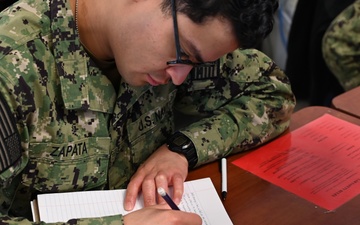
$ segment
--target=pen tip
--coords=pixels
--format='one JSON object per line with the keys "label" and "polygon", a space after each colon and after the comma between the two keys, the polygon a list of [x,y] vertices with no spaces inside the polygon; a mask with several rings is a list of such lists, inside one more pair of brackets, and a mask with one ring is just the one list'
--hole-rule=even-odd
{"label": "pen tip", "polygon": [[227,192],[222,192],[222,199],[225,200],[227,196]]}

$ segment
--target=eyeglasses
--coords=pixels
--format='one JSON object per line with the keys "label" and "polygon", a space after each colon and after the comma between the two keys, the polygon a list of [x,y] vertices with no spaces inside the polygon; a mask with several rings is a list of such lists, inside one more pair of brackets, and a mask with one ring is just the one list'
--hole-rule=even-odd
{"label": "eyeglasses", "polygon": [[173,25],[174,29],[175,44],[176,52],[176,60],[169,61],[168,60],[167,65],[173,66],[180,65],[190,65],[194,67],[203,67],[212,66],[217,62],[215,62],[195,63],[188,59],[181,59],[182,53],[179,40],[178,26],[177,21],[176,9],[176,5],[175,0],[171,0],[172,8]]}

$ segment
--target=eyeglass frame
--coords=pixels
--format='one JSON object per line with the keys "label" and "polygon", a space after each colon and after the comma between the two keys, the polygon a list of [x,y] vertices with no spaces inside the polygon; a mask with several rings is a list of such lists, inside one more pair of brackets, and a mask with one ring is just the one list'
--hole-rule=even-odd
{"label": "eyeglass frame", "polygon": [[175,44],[176,52],[176,58],[175,60],[167,61],[167,65],[173,66],[178,65],[189,65],[195,67],[213,66],[216,62],[217,61],[212,62],[196,63],[195,63],[188,59],[182,59],[181,56],[181,48],[179,39],[179,35],[176,10],[176,5],[175,0],[171,0],[172,10],[173,25],[174,31]]}

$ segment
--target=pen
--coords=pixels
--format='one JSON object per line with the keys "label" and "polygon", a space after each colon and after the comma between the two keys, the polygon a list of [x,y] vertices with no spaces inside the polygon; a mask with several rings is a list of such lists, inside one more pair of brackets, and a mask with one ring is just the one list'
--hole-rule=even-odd
{"label": "pen", "polygon": [[162,197],[173,210],[180,210],[176,204],[175,204],[171,198],[165,191],[162,187],[159,187],[157,190],[159,195],[163,196]]}
{"label": "pen", "polygon": [[222,158],[221,161],[221,167],[222,183],[222,199],[225,200],[227,195],[227,162],[226,158]]}

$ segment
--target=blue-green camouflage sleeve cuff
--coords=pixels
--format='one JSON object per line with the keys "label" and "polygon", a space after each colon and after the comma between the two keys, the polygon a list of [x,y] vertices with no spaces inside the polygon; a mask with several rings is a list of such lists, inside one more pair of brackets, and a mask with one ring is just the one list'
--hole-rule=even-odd
{"label": "blue-green camouflage sleeve cuff", "polygon": [[15,217],[11,218],[12,217],[0,215],[0,218],[1,224],[8,225],[61,225],[100,225],[98,224],[105,225],[124,225],[123,219],[123,215],[117,215],[102,217],[92,218],[76,219],[72,219],[66,222],[62,222],[50,223],[40,222],[38,223],[30,221],[24,218]]}

